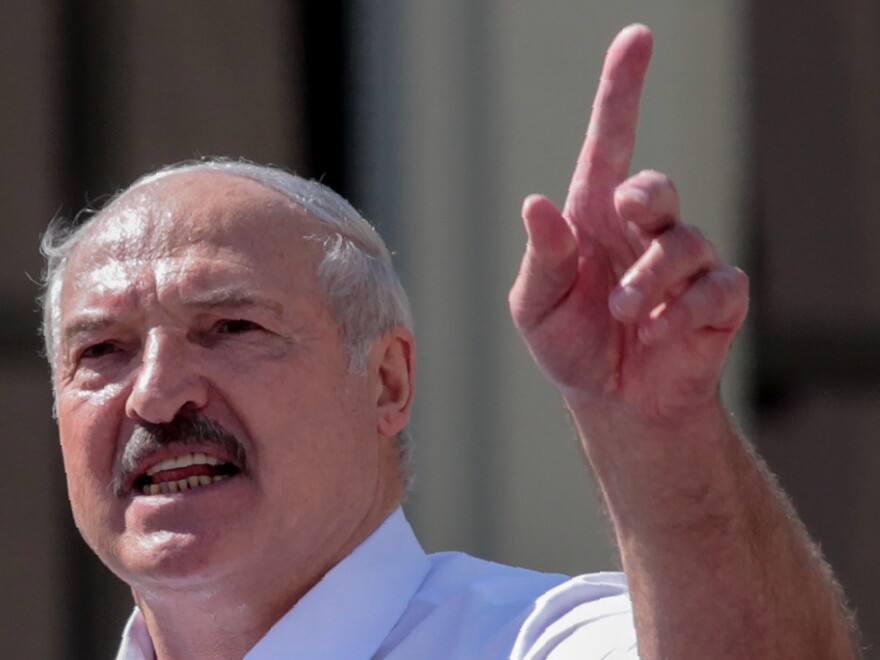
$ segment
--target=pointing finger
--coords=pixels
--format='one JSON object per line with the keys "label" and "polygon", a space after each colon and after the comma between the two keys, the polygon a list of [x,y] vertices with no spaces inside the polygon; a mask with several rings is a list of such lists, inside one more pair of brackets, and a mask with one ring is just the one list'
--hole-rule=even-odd
{"label": "pointing finger", "polygon": [[591,192],[606,194],[627,177],[633,153],[641,92],[652,49],[652,35],[646,26],[632,25],[621,31],[612,43],[607,53],[585,140],[574,171],[565,208],[565,215],[577,225],[586,224],[588,215],[585,211],[591,207]]}

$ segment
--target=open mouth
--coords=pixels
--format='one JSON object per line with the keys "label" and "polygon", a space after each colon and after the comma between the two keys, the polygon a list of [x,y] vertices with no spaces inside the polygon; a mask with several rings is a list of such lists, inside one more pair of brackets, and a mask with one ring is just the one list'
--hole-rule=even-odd
{"label": "open mouth", "polygon": [[154,495],[178,493],[211,485],[231,478],[241,472],[235,464],[221,461],[218,457],[203,453],[188,453],[163,460],[151,466],[142,474],[135,479],[133,490],[135,494]]}

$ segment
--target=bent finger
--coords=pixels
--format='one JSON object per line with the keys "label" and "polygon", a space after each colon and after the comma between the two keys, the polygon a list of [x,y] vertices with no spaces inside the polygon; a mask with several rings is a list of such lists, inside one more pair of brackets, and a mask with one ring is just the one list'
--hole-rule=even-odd
{"label": "bent finger", "polygon": [[699,278],[677,298],[657,308],[646,323],[639,327],[639,338],[644,344],[655,345],[670,338],[705,329],[732,333],[738,330],[745,318],[748,308],[748,278],[741,269],[726,265],[708,272]]}
{"label": "bent finger", "polygon": [[617,187],[614,200],[616,209],[623,220],[633,224],[645,237],[653,237],[669,229],[680,222],[680,203],[678,193],[672,179],[665,174],[651,170],[645,170],[631,177]]}
{"label": "bent finger", "polygon": [[702,272],[711,270],[718,265],[718,255],[712,243],[705,238],[696,227],[678,224],[651,241],[647,249],[625,274],[609,298],[609,307],[615,318],[625,323],[631,323],[643,319],[661,303],[680,294],[688,285],[690,281]]}

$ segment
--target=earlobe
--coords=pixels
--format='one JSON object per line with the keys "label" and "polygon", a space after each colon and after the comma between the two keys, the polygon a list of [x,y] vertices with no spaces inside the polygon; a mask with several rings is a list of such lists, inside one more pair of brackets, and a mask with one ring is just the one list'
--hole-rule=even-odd
{"label": "earlobe", "polygon": [[377,375],[377,431],[381,436],[394,437],[406,426],[409,418],[414,393],[415,353],[414,339],[410,331],[402,327],[395,327],[387,332],[374,346],[374,371]]}

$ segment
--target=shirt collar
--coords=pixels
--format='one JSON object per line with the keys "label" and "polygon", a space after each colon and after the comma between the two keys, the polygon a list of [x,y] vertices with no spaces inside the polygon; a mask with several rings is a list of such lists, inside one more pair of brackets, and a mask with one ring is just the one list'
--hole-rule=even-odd
{"label": "shirt collar", "polygon": [[121,644],[115,660],[153,660],[155,656],[154,651],[145,620],[139,608],[136,607],[129,618],[123,631]]}
{"label": "shirt collar", "polygon": [[372,657],[404,612],[430,569],[430,562],[417,540],[401,509],[397,509],[375,532],[346,558],[332,569],[283,617],[270,630],[246,656],[244,660],[265,660],[278,657],[331,658],[335,660],[352,660]]}
{"label": "shirt collar", "polygon": [[[337,660],[360,660],[372,656],[401,617],[430,569],[430,561],[419,544],[402,511],[399,507],[381,526],[346,558],[334,567],[284,616],[269,631],[246,656],[244,660],[264,660],[281,657],[330,658]],[[141,612],[136,608],[126,625],[117,660],[148,660],[154,657],[152,644]]]}

